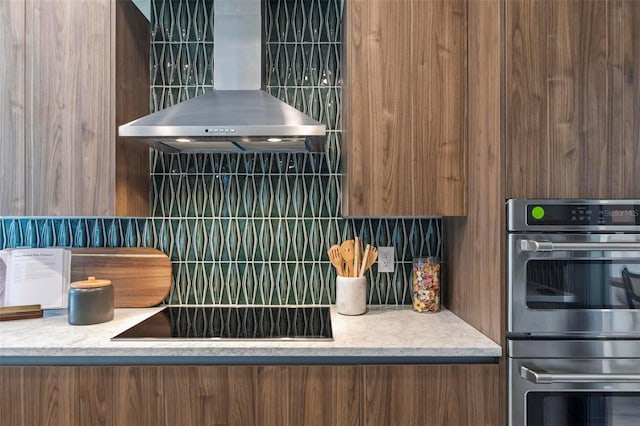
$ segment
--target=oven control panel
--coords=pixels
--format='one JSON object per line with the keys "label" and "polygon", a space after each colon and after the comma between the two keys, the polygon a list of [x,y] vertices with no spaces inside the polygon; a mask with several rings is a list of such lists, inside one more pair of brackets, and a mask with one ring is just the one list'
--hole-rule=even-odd
{"label": "oven control panel", "polygon": [[537,200],[525,199],[513,199],[507,201],[508,229],[512,231],[539,229],[552,230],[594,230],[631,231],[640,232],[640,200],[563,200],[541,199]]}
{"label": "oven control panel", "polygon": [[532,225],[640,225],[640,205],[583,205],[579,204],[567,205],[543,205],[531,204],[527,206],[527,224]]}

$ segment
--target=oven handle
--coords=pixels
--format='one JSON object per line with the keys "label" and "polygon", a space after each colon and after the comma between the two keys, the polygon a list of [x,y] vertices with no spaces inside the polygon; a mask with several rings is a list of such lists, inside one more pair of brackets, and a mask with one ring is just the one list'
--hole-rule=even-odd
{"label": "oven handle", "polygon": [[640,250],[640,242],[604,242],[582,243],[564,243],[544,241],[526,240],[520,240],[520,250],[528,252],[571,251],[636,251]]}
{"label": "oven handle", "polygon": [[521,377],[535,384],[571,383],[640,383],[640,374],[581,374],[559,373],[552,373],[542,370],[534,370],[525,366],[521,366]]}

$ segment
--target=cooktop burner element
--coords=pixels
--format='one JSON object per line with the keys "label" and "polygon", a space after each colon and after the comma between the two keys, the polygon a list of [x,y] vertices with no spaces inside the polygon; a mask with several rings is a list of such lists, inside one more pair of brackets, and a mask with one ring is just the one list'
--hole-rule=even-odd
{"label": "cooktop burner element", "polygon": [[118,335],[112,340],[127,339],[201,339],[205,340],[214,339],[260,340],[267,339],[332,339],[330,310],[328,306],[299,307],[285,306],[167,306],[162,310]]}

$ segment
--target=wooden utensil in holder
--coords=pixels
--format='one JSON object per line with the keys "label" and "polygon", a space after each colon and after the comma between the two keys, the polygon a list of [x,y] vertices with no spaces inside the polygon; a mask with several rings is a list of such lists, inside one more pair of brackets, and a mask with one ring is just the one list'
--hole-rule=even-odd
{"label": "wooden utensil in holder", "polygon": [[329,258],[332,265],[336,268],[338,276],[344,276],[345,272],[344,271],[344,260],[340,252],[340,246],[334,245],[329,248],[328,253]]}
{"label": "wooden utensil in holder", "polygon": [[340,253],[345,263],[345,277],[354,277],[354,263],[355,252],[354,254],[355,247],[354,240],[345,240],[340,246]]}
{"label": "wooden utensil in holder", "polygon": [[359,270],[358,277],[362,277],[364,274],[373,264],[376,261],[378,254],[377,248],[367,244],[365,251],[363,255],[362,262]]}

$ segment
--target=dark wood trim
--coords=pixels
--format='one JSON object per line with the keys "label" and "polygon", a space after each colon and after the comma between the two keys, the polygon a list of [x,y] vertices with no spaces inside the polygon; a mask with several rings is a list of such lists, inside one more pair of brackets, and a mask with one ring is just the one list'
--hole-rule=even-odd
{"label": "dark wood trim", "polygon": [[150,216],[149,202],[150,180],[149,169],[150,156],[148,146],[117,136],[117,126],[150,113],[150,73],[149,69],[150,47],[150,23],[132,2],[119,0],[115,4],[116,10],[115,43],[115,94],[116,176],[115,211],[118,216]]}

